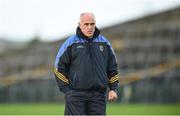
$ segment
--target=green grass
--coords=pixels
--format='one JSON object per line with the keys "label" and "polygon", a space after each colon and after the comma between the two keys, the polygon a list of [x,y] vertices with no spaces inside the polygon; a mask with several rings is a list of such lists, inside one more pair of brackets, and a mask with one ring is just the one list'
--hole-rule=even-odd
{"label": "green grass", "polygon": [[[134,114],[137,115],[143,114],[141,115],[154,115],[152,114],[161,115],[167,115],[180,114],[180,104],[173,105],[173,104],[134,104],[125,105],[123,104],[107,104],[107,114],[116,115],[121,115],[119,114],[128,115]],[[62,104],[0,104],[0,115],[39,115],[60,115],[58,114],[63,115],[64,109],[64,105]]]}
{"label": "green grass", "polygon": [[108,106],[107,109],[107,114],[118,115],[118,114],[129,115],[133,114],[138,115],[155,115],[153,114],[160,115],[167,115],[180,114],[180,104],[176,105],[170,104],[167,105],[163,104],[136,104],[124,105],[112,104],[114,105],[110,104],[112,105],[106,105]]}

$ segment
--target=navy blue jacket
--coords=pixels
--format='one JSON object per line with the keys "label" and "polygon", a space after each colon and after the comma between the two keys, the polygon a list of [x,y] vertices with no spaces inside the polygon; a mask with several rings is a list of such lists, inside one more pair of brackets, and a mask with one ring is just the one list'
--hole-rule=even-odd
{"label": "navy blue jacket", "polygon": [[76,31],[76,35],[74,35],[68,38],[62,45],[56,57],[54,72],[54,74],[60,90],[61,91],[65,93],[68,91],[73,89],[78,90],[89,90],[106,91],[108,86],[112,90],[118,89],[117,88],[119,78],[118,71],[118,67],[114,51],[108,40],[100,34],[100,31],[96,28],[94,33],[93,38],[90,39],[85,36],[81,31],[79,27],[78,27]]}

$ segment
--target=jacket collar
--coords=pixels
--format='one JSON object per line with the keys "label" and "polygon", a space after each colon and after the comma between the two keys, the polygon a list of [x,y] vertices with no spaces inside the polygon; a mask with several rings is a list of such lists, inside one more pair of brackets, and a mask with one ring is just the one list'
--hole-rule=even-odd
{"label": "jacket collar", "polygon": [[95,26],[95,31],[93,37],[90,39],[82,33],[81,29],[78,27],[77,27],[76,31],[76,35],[81,38],[88,40],[88,41],[93,39],[99,36],[100,32],[100,30],[96,27]]}

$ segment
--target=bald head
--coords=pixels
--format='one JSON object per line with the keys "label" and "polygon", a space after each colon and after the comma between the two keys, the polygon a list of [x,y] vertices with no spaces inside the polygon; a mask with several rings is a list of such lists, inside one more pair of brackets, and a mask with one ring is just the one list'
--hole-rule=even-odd
{"label": "bald head", "polygon": [[79,20],[80,23],[83,19],[89,18],[93,19],[95,22],[95,15],[93,13],[89,12],[83,12],[85,13],[81,13]]}
{"label": "bald head", "polygon": [[78,25],[81,30],[83,34],[89,38],[92,38],[95,31],[95,25],[96,23],[94,14],[90,12],[85,12],[80,15],[80,19]]}

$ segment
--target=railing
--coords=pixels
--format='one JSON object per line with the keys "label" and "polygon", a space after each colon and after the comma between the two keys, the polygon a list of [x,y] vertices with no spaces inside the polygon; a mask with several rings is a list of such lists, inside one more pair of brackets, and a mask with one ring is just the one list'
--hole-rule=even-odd
{"label": "railing", "polygon": [[[130,73],[120,77],[120,81],[121,85],[123,85],[136,81],[141,80],[147,78],[152,78],[163,73],[172,69],[173,68],[180,67],[180,58],[178,58],[171,61],[165,63],[159,64],[153,67],[143,70],[142,70],[136,72]],[[0,80],[0,86],[5,86],[12,85],[21,81],[31,80],[42,79],[49,79],[52,77],[47,77],[48,74],[53,74],[53,70],[50,70],[50,68],[39,67],[29,71],[24,71],[24,72],[20,74],[16,74],[5,77],[1,77]]]}

